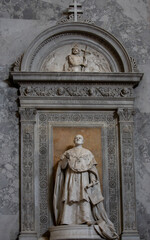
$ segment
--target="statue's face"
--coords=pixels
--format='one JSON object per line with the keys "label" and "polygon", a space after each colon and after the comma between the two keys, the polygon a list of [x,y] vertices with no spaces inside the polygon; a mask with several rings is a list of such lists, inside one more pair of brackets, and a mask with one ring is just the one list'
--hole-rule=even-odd
{"label": "statue's face", "polygon": [[76,135],[74,139],[74,142],[76,146],[81,145],[84,143],[84,139],[82,135]]}
{"label": "statue's face", "polygon": [[72,53],[76,55],[77,53],[78,55],[80,51],[77,47],[73,47],[75,48],[72,48]]}

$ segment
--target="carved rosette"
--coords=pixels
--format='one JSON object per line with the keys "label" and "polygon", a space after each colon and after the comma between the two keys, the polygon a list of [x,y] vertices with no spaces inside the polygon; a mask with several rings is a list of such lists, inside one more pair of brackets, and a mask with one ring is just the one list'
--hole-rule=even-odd
{"label": "carved rosette", "polygon": [[132,231],[135,232],[136,230],[136,215],[135,196],[134,167],[134,157],[133,136],[133,119],[134,111],[135,110],[127,108],[129,109],[118,109],[119,120],[120,128],[120,134],[121,154],[121,164],[122,184],[122,197],[123,217],[123,231],[126,232]]}
{"label": "carved rosette", "polygon": [[34,109],[20,109],[21,123],[21,176],[21,210],[22,208],[21,215],[21,231],[24,232],[34,232],[35,230],[35,208],[34,187],[34,127],[36,114],[36,110]]}

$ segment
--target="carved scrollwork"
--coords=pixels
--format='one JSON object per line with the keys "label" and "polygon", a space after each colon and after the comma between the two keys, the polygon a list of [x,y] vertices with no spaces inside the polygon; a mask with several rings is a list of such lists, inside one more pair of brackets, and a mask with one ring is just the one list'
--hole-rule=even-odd
{"label": "carved scrollwork", "polygon": [[61,86],[51,86],[51,85],[46,87],[44,86],[35,86],[21,87],[20,92],[22,97],[23,96],[27,97],[31,96],[50,97],[67,97],[71,96],[76,97],[98,97],[105,98],[109,97],[114,98],[123,98],[127,97],[128,98],[133,97],[133,92],[132,88],[128,87],[120,87],[122,86],[114,87],[104,86],[100,87],[96,86],[91,87],[90,85],[81,85],[77,84],[73,86],[67,86],[65,84]]}
{"label": "carved scrollwork", "polygon": [[136,229],[135,216],[135,205],[134,186],[134,180],[133,175],[134,177],[133,154],[133,130],[133,126],[129,124],[125,124],[122,128],[122,137],[123,149],[122,154],[123,152],[123,158],[124,178],[124,189],[125,193],[124,200],[124,207],[125,215],[124,224],[124,228],[127,230],[131,230]]}
{"label": "carved scrollwork", "polygon": [[23,174],[22,177],[23,190],[22,193],[22,221],[21,223],[22,227],[22,231],[34,231],[35,229],[35,222],[34,215],[35,217],[34,202],[34,195],[33,186],[34,176],[33,172],[34,166],[34,131],[33,124],[25,124],[22,126],[23,132],[23,138],[22,142],[23,146],[22,167]]}
{"label": "carved scrollwork", "polygon": [[107,138],[108,144],[107,142],[108,147],[107,152],[108,150],[108,170],[109,188],[109,201],[110,217],[114,224],[116,229],[118,229],[118,223],[116,219],[118,212],[119,211],[117,207],[118,198],[117,193],[118,175],[116,169],[117,169],[116,154],[116,148],[115,133],[115,129],[113,125],[109,125],[108,130],[108,134]]}
{"label": "carved scrollwork", "polygon": [[[65,23],[74,22],[74,15],[72,14],[68,15],[70,16],[65,16],[60,19],[57,23],[57,24],[61,24]],[[89,19],[88,18],[88,17],[84,15],[79,15],[78,13],[78,22],[92,24],[94,24],[94,22]]]}
{"label": "carved scrollwork", "polygon": [[138,72],[138,70],[136,62],[134,58],[132,57],[130,57],[130,59],[133,71],[136,72]]}
{"label": "carved scrollwork", "polygon": [[121,146],[121,151],[122,171],[124,181],[122,182],[123,186],[122,185],[123,193],[123,213],[124,211],[123,217],[124,215],[123,224],[124,230],[136,230],[136,223],[135,210],[136,212],[135,205],[135,192],[134,187],[135,189],[134,182],[134,159],[133,138],[133,116],[135,112],[133,109],[119,109],[118,112],[120,123]]}
{"label": "carved scrollwork", "polygon": [[[93,121],[104,121],[108,123],[113,123],[115,121],[114,116],[113,114],[107,113],[109,114],[97,113],[93,114],[88,113],[82,114],[84,113],[63,113],[65,114],[59,113],[54,113],[46,114],[43,113],[39,115],[41,127],[42,127],[45,121],[45,117],[46,118],[48,122],[49,121],[53,122],[58,121],[78,122]],[[42,118],[41,117],[42,114]],[[44,117],[43,116],[44,114]],[[44,121],[43,119],[44,118]]]}
{"label": "carved scrollwork", "polygon": [[21,69],[21,64],[24,54],[22,54],[16,61],[13,65],[13,71],[15,72],[19,72]]}
{"label": "carved scrollwork", "polygon": [[40,230],[39,230],[41,235],[46,232],[49,226],[48,215],[49,215],[48,196],[48,181],[47,183],[48,175],[48,153],[47,155],[48,149],[48,118],[47,114],[43,113],[42,112],[39,116],[39,120],[40,124],[39,129],[39,160],[40,158],[39,165],[39,178],[40,186],[39,184],[40,190]]}

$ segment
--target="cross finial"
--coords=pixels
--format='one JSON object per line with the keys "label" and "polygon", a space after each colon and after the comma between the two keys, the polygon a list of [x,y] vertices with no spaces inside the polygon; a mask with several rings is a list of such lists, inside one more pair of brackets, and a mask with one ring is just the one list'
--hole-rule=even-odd
{"label": "cross finial", "polygon": [[74,20],[76,23],[78,19],[76,18],[78,18],[78,14],[82,14],[83,13],[82,9],[82,5],[77,2],[77,0],[73,0],[75,1],[73,3],[69,5],[69,9],[68,12],[74,14]]}

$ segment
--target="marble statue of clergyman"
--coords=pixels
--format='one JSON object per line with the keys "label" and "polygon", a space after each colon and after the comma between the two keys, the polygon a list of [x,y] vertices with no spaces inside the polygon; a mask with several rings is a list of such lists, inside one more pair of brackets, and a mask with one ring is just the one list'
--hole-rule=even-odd
{"label": "marble statue of clergyman", "polygon": [[85,53],[83,57],[82,55],[81,57],[79,48],[76,44],[72,49],[72,54],[71,54],[66,57],[66,61],[63,67],[63,70],[66,72],[82,72],[85,67],[86,67],[87,63],[85,56]]}
{"label": "marble statue of clergyman", "polygon": [[76,135],[74,139],[75,146],[71,149],[66,151],[62,156],[58,164],[56,175],[55,185],[54,190],[54,213],[55,217],[56,225],[85,224],[89,225],[93,225],[97,233],[102,237],[108,239],[118,239],[118,235],[115,231],[113,223],[109,220],[103,205],[103,197],[101,191],[99,178],[98,173],[96,167],[97,163],[92,153],[88,150],[82,147],[84,140],[82,135]]}

